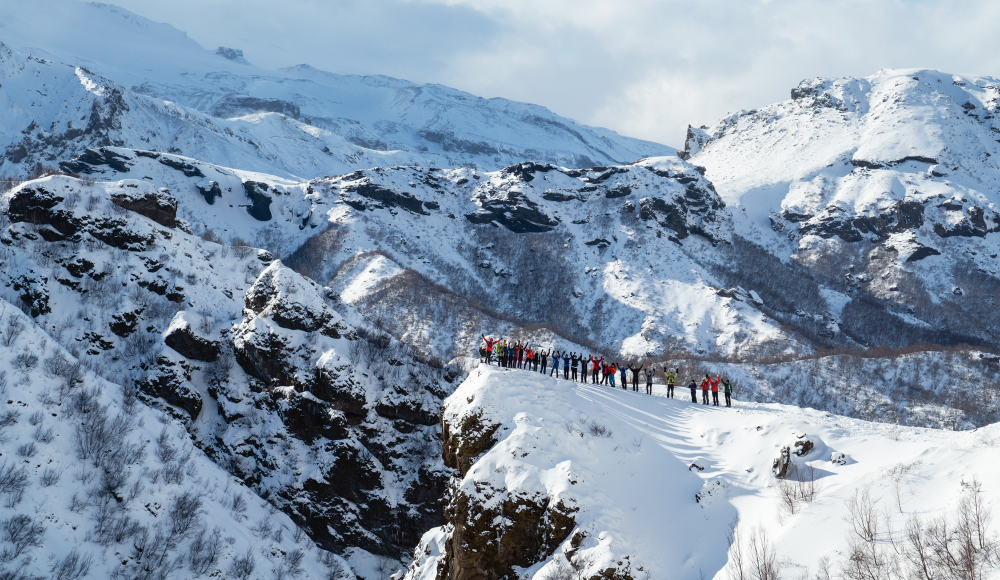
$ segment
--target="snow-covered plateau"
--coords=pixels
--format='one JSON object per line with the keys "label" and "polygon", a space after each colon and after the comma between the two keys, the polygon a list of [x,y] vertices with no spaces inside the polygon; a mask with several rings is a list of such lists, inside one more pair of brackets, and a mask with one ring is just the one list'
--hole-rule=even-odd
{"label": "snow-covered plateau", "polygon": [[970,432],[952,432],[864,422],[810,409],[736,401],[732,409],[691,403],[685,387],[672,400],[659,385],[653,395],[551,378],[535,373],[480,365],[444,404],[445,461],[460,472],[449,487],[446,525],[427,532],[417,549],[406,579],[529,578],[533,579],[792,578],[959,578],[961,566],[976,578],[994,577],[999,537],[988,513],[998,500],[996,455],[1000,428],[996,425]]}

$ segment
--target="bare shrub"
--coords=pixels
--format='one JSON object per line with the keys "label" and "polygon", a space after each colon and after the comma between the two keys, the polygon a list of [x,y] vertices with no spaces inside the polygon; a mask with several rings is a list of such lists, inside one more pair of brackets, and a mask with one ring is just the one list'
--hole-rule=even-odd
{"label": "bare shrub", "polygon": [[30,442],[25,444],[20,445],[17,449],[17,455],[21,457],[28,458],[34,457],[37,452],[37,447],[34,442]]}
{"label": "bare shrub", "polygon": [[15,425],[18,421],[20,414],[18,411],[12,410],[3,412],[0,416],[0,427],[7,427]]}
{"label": "bare shrub", "polygon": [[758,525],[753,528],[747,543],[746,558],[749,575],[752,580],[780,580],[783,563],[778,559],[776,551],[765,528]]}
{"label": "bare shrub", "polygon": [[222,547],[222,531],[218,528],[214,528],[210,534],[206,529],[201,529],[194,538],[191,543],[188,555],[188,561],[192,571],[199,575],[207,574],[210,569],[216,564]]}
{"label": "bare shrub", "polygon": [[16,559],[31,548],[40,546],[44,535],[44,526],[36,522],[30,517],[22,514],[18,514],[0,522],[0,528],[5,542],[10,543],[11,547],[4,547],[0,552],[0,561],[9,562]]}
{"label": "bare shrub", "polygon": [[587,423],[587,432],[591,435],[596,437],[609,438],[613,437],[613,432],[604,425],[599,423],[595,420],[592,420]]}
{"label": "bare shrub", "polygon": [[253,253],[253,248],[247,241],[240,237],[236,237],[231,242],[231,247],[235,257],[241,260],[248,258]]}
{"label": "bare shrub", "polygon": [[50,487],[58,483],[62,474],[62,470],[50,467],[46,467],[40,477],[40,482],[43,487]]}
{"label": "bare shrub", "polygon": [[54,431],[51,427],[47,429],[40,425],[39,425],[33,434],[33,438],[40,443],[50,443],[54,438]]}
{"label": "bare shrub", "polygon": [[236,520],[239,521],[246,517],[245,514],[247,507],[247,503],[243,494],[237,491],[234,491],[230,499],[229,506],[231,513]]}
{"label": "bare shrub", "polygon": [[243,556],[234,558],[229,569],[229,574],[239,579],[244,580],[252,574],[256,567],[256,562],[254,558],[252,548],[248,548],[246,552]]}
{"label": "bare shrub", "polygon": [[202,500],[196,496],[193,492],[185,491],[178,496],[174,501],[168,513],[168,517],[170,521],[170,530],[172,536],[185,536],[194,525],[200,517],[200,511],[202,507]]}
{"label": "bare shrub", "polygon": [[56,580],[77,580],[88,575],[93,562],[93,555],[89,552],[81,556],[76,548],[64,557],[55,561],[50,569],[51,573]]}
{"label": "bare shrub", "polygon": [[29,418],[30,425],[35,426],[39,425],[44,419],[44,414],[40,411],[35,411]]}

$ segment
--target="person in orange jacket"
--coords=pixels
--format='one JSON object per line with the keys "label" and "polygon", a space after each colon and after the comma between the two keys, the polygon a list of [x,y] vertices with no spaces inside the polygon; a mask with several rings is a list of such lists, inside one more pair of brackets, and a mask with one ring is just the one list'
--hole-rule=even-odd
{"label": "person in orange jacket", "polygon": [[610,382],[610,385],[613,389],[615,386],[615,376],[617,372],[617,366],[614,362],[609,366],[608,366],[606,370],[607,372],[606,376]]}
{"label": "person in orange jacket", "polygon": [[493,351],[494,344],[498,343],[500,339],[492,339],[488,338],[483,335],[482,337],[486,345],[486,363],[491,364],[492,355]]}
{"label": "person in orange jacket", "polygon": [[717,375],[715,379],[711,381],[711,390],[712,394],[713,406],[719,406],[719,386],[721,381],[721,377]]}
{"label": "person in orange jacket", "polygon": [[702,402],[705,406],[709,404],[709,391],[711,384],[711,378],[707,373],[706,376],[703,380],[701,384],[702,396]]}

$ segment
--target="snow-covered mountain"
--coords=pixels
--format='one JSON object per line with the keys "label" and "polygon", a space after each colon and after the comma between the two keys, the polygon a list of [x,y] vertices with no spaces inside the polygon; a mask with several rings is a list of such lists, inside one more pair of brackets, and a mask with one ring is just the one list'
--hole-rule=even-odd
{"label": "snow-covered mountain", "polygon": [[[702,168],[736,216],[734,233],[757,241],[783,260],[791,259],[825,288],[826,310],[844,327],[872,317],[880,310],[893,316],[877,315],[877,324],[886,330],[870,332],[868,338],[852,332],[861,344],[911,344],[915,342],[982,342],[993,345],[999,321],[995,308],[1000,281],[997,277],[1000,167],[1000,121],[995,116],[1000,90],[1000,80],[917,69],[881,71],[870,78],[808,79],[792,90],[789,101],[731,115],[712,127],[690,128],[683,157]],[[802,305],[805,314],[823,314],[810,305]]]}
{"label": "snow-covered mountain", "polygon": [[718,293],[721,284],[715,275],[717,247],[729,245],[732,218],[713,189],[694,167],[675,157],[651,158],[632,165],[572,170],[544,164],[522,163],[497,172],[400,166],[357,171],[337,177],[298,182],[233,170],[171,155],[111,148],[90,152],[63,165],[64,169],[107,184],[110,192],[123,182],[151,192],[165,186],[178,201],[177,217],[196,234],[209,229],[230,243],[237,237],[282,256],[285,262],[333,289],[345,301],[374,319],[383,319],[396,335],[422,352],[448,360],[474,352],[480,334],[536,325],[540,332],[553,332],[570,340],[574,350],[641,356],[680,348],[686,351],[734,350],[754,340],[777,339],[783,335],[747,293]]}
{"label": "snow-covered mountain", "polygon": [[485,99],[439,85],[424,85],[387,77],[338,75],[301,65],[277,71],[264,71],[245,61],[237,49],[206,50],[173,27],[153,22],[112,5],[62,0],[2,1],[0,9],[4,17],[0,37],[0,104],[7,112],[0,123],[1,173],[24,174],[26,167],[65,159],[88,147],[113,145],[173,152],[241,169],[308,178],[381,165],[412,164],[497,169],[526,159],[579,167],[629,162],[645,156],[673,154],[670,147],[620,136],[609,130],[584,126],[537,106],[499,98]]}

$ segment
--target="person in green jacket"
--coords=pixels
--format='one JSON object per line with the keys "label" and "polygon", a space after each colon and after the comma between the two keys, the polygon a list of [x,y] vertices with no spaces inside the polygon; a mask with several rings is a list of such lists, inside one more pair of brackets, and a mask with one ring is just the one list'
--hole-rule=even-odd
{"label": "person in green jacket", "polygon": [[724,389],[725,401],[727,407],[731,407],[731,402],[732,386],[730,380],[727,378],[722,381]]}
{"label": "person in green jacket", "polygon": [[679,372],[679,367],[672,373],[664,366],[664,372],[666,377],[667,391],[667,395],[670,399],[674,397],[674,389],[677,376]]}

